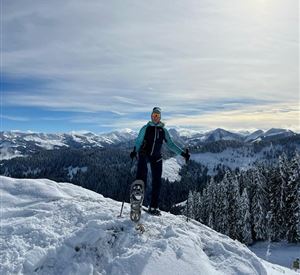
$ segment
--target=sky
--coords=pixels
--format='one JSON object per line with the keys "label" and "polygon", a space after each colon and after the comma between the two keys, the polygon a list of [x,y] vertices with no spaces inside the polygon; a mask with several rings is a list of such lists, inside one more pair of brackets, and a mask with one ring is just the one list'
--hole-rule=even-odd
{"label": "sky", "polygon": [[44,132],[90,131],[100,133],[127,128],[137,130],[148,121],[153,107],[158,105],[162,110],[162,119],[168,127],[181,127],[203,131],[219,128],[236,131],[277,128],[286,128],[300,132],[299,89],[299,0],[214,0],[167,0],[163,1],[117,0],[91,0],[87,1],[71,0],[62,1],[16,0],[1,0],[1,130],[14,130]]}

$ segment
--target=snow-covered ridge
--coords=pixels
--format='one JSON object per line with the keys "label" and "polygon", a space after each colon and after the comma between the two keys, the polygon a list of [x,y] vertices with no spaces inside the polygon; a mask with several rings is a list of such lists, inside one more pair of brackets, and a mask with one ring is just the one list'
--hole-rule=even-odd
{"label": "snow-covered ridge", "polygon": [[[71,131],[70,133],[54,134],[36,133],[29,131],[30,132],[8,131],[0,132],[0,141],[10,140],[13,143],[20,139],[39,143],[41,147],[50,148],[56,146],[68,146],[67,141],[70,139],[79,143],[84,143],[92,145],[103,146],[101,143],[107,143],[109,144],[131,140],[137,137],[137,132],[127,128],[107,133],[101,134],[97,134],[87,131]],[[284,129],[278,129],[272,128],[265,132],[262,130],[257,130],[252,133],[235,133],[219,128],[212,131],[202,132],[190,129],[180,128],[171,128],[169,130],[172,136],[190,139],[198,138],[203,141],[233,140],[251,141],[260,137],[283,136],[292,136],[296,134],[290,130]]]}
{"label": "snow-covered ridge", "polygon": [[32,142],[36,144],[41,147],[48,149],[53,149],[55,146],[60,147],[65,146],[69,147],[71,142],[81,144],[84,146],[95,146],[102,147],[106,144],[110,144],[118,142],[126,141],[132,139],[136,137],[137,133],[129,129],[122,130],[104,134],[97,134],[90,132],[85,131],[83,132],[79,132],[73,131],[69,133],[55,134],[36,133],[30,132],[22,132],[10,131],[0,132],[0,141],[9,141],[13,144],[23,141]]}
{"label": "snow-covered ridge", "polygon": [[266,131],[261,130],[257,130],[252,133],[246,132],[232,132],[224,129],[218,128],[214,130],[206,132],[199,132],[192,130],[177,128],[172,129],[172,135],[176,137],[190,139],[194,139],[198,140],[202,142],[210,142],[222,140],[231,140],[247,142],[251,142],[255,141],[260,138],[276,137],[286,137],[296,135],[293,131],[285,129],[277,129],[273,128]]}
{"label": "snow-covered ridge", "polygon": [[40,149],[45,149],[49,150],[61,148],[101,148],[110,145],[134,139],[137,135],[137,133],[129,129],[125,129],[121,131],[98,135],[90,132],[74,132],[59,134],[51,134],[27,132],[18,132],[14,131],[0,132],[0,150],[2,159],[7,159],[32,153]]}
{"label": "snow-covered ridge", "polygon": [[[2,159],[8,159],[13,157],[26,155],[41,149],[46,149],[48,150],[62,148],[100,148],[114,144],[131,141],[135,139],[138,133],[130,129],[124,129],[104,134],[97,134],[86,131],[81,131],[77,132],[73,131],[69,133],[57,134],[51,134],[27,132],[10,131],[0,132],[0,150]],[[258,130],[250,134],[235,133],[219,128],[215,130],[204,133],[189,129],[179,128],[168,129],[175,142],[186,146],[203,144],[222,140],[229,141],[235,141],[249,143],[258,141],[269,138],[279,138],[292,136],[297,134],[289,130],[281,129],[271,129],[265,132],[261,130]]]}
{"label": "snow-covered ridge", "polygon": [[244,245],[212,230],[205,226],[195,221],[186,222],[183,216],[176,216],[163,212],[162,217],[154,217],[144,213],[142,219],[146,231],[142,233],[137,232],[134,225],[129,219],[129,205],[125,204],[123,218],[117,218],[120,210],[121,202],[117,202],[85,189],[68,183],[59,183],[44,179],[14,179],[0,176],[1,206],[1,232],[0,239],[1,245],[0,256],[1,260],[0,273],[4,275],[9,274],[109,274],[116,275],[185,274],[189,275],[198,274],[208,275],[245,274],[269,275],[286,274],[297,274],[292,271],[282,267],[268,263],[259,258]]}

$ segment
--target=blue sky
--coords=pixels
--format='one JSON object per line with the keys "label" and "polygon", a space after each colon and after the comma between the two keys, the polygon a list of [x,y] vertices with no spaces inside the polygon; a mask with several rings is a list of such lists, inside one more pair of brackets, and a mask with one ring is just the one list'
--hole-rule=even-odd
{"label": "blue sky", "polygon": [[97,133],[126,128],[138,130],[150,117],[153,106],[160,106],[163,111],[163,119],[168,127],[182,127],[200,130],[209,130],[219,127],[231,130],[248,130],[276,128],[288,128],[300,133],[299,100],[299,53],[298,0],[279,0],[211,1],[206,0],[172,1],[137,1],[98,0],[84,1],[57,1],[19,0],[13,1],[3,0],[2,5],[2,47],[1,130],[12,130],[54,132],[64,132],[85,130]]}

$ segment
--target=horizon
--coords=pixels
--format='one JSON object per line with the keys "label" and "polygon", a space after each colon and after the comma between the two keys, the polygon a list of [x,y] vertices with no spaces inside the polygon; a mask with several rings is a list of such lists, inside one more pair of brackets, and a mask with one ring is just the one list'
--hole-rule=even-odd
{"label": "horizon", "polygon": [[32,0],[28,2],[19,0],[1,2],[1,33],[3,38],[1,42],[1,131],[16,129],[44,133],[82,131],[106,133],[125,128],[138,130],[149,120],[153,106],[162,107],[162,119],[168,128],[186,128],[198,131],[208,131],[219,128],[235,131],[254,131],[258,129],[284,128],[300,133],[299,80],[299,4],[297,0],[280,1],[276,0],[216,1],[202,0],[163,2],[155,0],[150,4],[139,1],[90,1],[84,4],[80,1],[68,1],[62,7],[58,0],[47,2]]}
{"label": "horizon", "polygon": [[[23,131],[21,130],[16,129],[12,130],[1,130],[0,132],[22,133],[23,134],[73,134],[84,135],[90,133],[96,135],[104,135],[116,132],[132,131],[138,134],[139,130],[140,129],[136,129],[124,128],[122,129],[115,129],[111,131],[107,132],[98,132],[98,133],[91,131],[87,130],[83,130],[75,131],[74,130],[63,132],[44,132],[28,130]],[[292,131],[291,129],[283,128],[258,129],[246,130],[235,130],[223,128],[217,128],[209,130],[196,130],[191,128],[173,127],[167,127],[167,129],[174,129],[178,131],[182,130],[183,131],[189,131],[201,134],[206,134],[213,131],[218,130],[224,130],[231,133],[245,135],[250,135],[257,131],[262,131],[265,133],[271,130],[282,130],[291,131],[296,134],[300,134],[300,132]]]}

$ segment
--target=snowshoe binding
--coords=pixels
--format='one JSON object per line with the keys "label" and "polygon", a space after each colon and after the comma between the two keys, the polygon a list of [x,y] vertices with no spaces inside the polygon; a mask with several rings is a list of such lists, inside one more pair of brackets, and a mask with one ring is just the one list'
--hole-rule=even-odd
{"label": "snowshoe binding", "polygon": [[161,211],[157,208],[151,208],[153,207],[145,208],[143,206],[143,210],[149,214],[155,216],[161,216]]}
{"label": "snowshoe binding", "polygon": [[148,213],[152,215],[159,216],[161,216],[161,213],[159,209],[157,208],[149,208]]}

